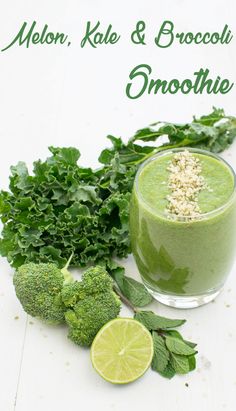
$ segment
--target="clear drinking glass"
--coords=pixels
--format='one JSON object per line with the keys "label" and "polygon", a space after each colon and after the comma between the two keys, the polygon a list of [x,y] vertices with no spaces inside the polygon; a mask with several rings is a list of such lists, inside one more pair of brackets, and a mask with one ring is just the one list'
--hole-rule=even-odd
{"label": "clear drinking glass", "polygon": [[196,307],[209,302],[215,298],[221,290],[233,265],[236,249],[236,206],[235,173],[228,163],[218,156],[206,151],[188,148],[188,151],[210,157],[222,163],[232,174],[234,185],[233,193],[224,204],[210,212],[198,216],[193,219],[186,217],[178,217],[172,218],[164,213],[158,212],[146,202],[140,192],[140,176],[147,165],[153,161],[157,161],[162,156],[185,150],[182,149],[167,150],[159,153],[144,162],[139,169],[135,179],[131,202],[130,217],[130,228],[132,251],[143,282],[146,287],[155,299],[167,305],[179,308],[189,308]]}

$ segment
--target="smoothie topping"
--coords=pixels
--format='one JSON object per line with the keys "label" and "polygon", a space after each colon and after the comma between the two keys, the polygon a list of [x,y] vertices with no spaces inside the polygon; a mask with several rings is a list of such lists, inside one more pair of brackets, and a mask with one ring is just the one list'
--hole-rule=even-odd
{"label": "smoothie topping", "polygon": [[197,196],[202,189],[207,188],[204,178],[201,174],[202,170],[200,160],[187,150],[174,154],[174,156],[167,169],[170,173],[168,181],[168,187],[171,192],[167,197],[168,203],[167,212],[173,215],[181,216],[194,217],[198,216],[201,212],[198,204],[198,200]]}

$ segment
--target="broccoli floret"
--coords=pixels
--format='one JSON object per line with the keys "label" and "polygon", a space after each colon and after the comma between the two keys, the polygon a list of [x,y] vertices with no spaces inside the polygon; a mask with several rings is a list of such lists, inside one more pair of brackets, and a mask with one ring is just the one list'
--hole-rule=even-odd
{"label": "broccoli floret", "polygon": [[65,314],[65,318],[69,328],[68,337],[74,342],[79,345],[90,346],[94,338],[101,327],[110,320],[118,316],[120,309],[120,301],[114,292],[107,292],[105,293],[101,293],[94,296],[89,296],[76,304],[73,309],[68,310]]}
{"label": "broccoli floret", "polygon": [[95,295],[99,293],[103,293],[103,292],[108,290],[110,291],[112,290],[113,282],[112,278],[109,276],[107,272],[103,267],[99,266],[95,266],[95,267],[90,268],[85,271],[82,277],[82,283],[81,298],[85,295]]}
{"label": "broccoli floret", "polygon": [[64,304],[68,307],[72,307],[80,300],[86,298],[91,295],[96,295],[102,293],[112,290],[113,283],[112,279],[108,274],[105,269],[100,266],[97,266],[90,268],[85,271],[82,277],[82,281],[75,281],[74,283],[66,285],[63,288],[62,295]]}
{"label": "broccoli floret", "polygon": [[87,270],[84,274],[81,282],[77,282],[64,286],[62,292],[62,299],[65,305],[69,308],[65,314],[65,318],[66,322],[69,327],[69,332],[68,337],[74,342],[79,345],[90,346],[94,338],[101,327],[110,320],[117,317],[120,311],[121,305],[120,300],[116,294],[113,291],[112,285],[113,283],[111,278],[103,268],[98,266]]}
{"label": "broccoli floret", "polygon": [[73,280],[66,268],[60,270],[55,264],[43,263],[36,264],[32,263],[28,263],[21,266],[16,272],[13,278],[16,294],[26,312],[34,317],[38,317],[47,322],[53,324],[58,324],[64,322],[64,316],[66,308],[62,301],[61,292],[64,284]]}
{"label": "broccoli floret", "polygon": [[76,281],[74,281],[74,282],[70,284],[66,284],[63,288],[61,293],[63,302],[66,307],[73,307],[77,302],[79,298],[78,296],[80,296],[82,292],[82,282]]}

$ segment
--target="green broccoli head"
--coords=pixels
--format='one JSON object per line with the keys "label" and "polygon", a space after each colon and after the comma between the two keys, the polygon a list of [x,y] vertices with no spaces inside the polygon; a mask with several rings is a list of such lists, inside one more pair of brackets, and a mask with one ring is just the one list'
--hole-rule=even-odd
{"label": "green broccoli head", "polygon": [[112,319],[117,317],[120,311],[120,300],[114,292],[106,292],[91,296],[91,295],[77,302],[73,309],[69,309],[65,314],[65,318],[69,329],[68,337],[74,342],[79,345],[86,346],[90,346],[99,329],[106,323]]}
{"label": "green broccoli head", "polygon": [[113,292],[112,284],[113,284],[111,277],[108,274],[102,267],[98,266],[87,270],[84,274],[81,282],[77,282],[64,286],[62,292],[62,299],[65,305],[70,308],[65,314],[65,318],[66,322],[69,327],[69,332],[68,337],[74,342],[79,345],[90,346],[94,338],[101,327],[110,320],[117,317],[120,311],[121,305],[120,300],[117,295]]}
{"label": "green broccoli head", "polygon": [[[65,277],[61,271],[55,264],[43,263],[36,264],[32,263],[28,263],[21,266],[16,272],[14,276],[13,281],[15,288],[16,294],[26,312],[32,316],[41,318],[43,320],[49,323],[56,324],[64,322],[64,315],[66,308],[61,299],[61,291],[65,282],[65,278]],[[66,281],[69,281],[68,277]]]}
{"label": "green broccoli head", "polygon": [[68,307],[72,307],[80,300],[86,298],[91,295],[95,295],[109,291],[112,291],[113,280],[112,279],[104,268],[100,266],[97,266],[90,268],[85,271],[82,277],[82,281],[76,281],[72,283],[66,284],[63,288],[62,293],[62,297],[64,304]]}
{"label": "green broccoli head", "polygon": [[99,293],[103,293],[105,291],[110,290],[111,292],[113,285],[113,281],[112,279],[104,268],[100,266],[96,266],[90,268],[85,271],[82,277],[82,284],[81,297],[83,297],[83,295],[95,295]]}

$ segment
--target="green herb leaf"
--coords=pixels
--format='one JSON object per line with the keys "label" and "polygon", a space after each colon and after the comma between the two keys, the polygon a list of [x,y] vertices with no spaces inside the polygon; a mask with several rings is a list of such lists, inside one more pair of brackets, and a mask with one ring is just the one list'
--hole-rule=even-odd
{"label": "green herb leaf", "polygon": [[137,281],[132,278],[125,276],[123,280],[123,284],[121,290],[125,297],[128,298],[131,303],[136,307],[141,307],[145,306],[151,302],[152,301],[152,297],[148,292],[144,286],[144,285]]}
{"label": "green herb leaf", "polygon": [[187,344],[189,347],[194,348],[198,345],[195,343],[184,339],[183,342],[184,340],[185,344]]}
{"label": "green herb leaf", "polygon": [[180,338],[175,338],[170,336],[166,336],[165,341],[166,346],[170,352],[171,351],[173,353],[186,356],[192,355],[196,354],[196,351],[188,345],[182,340],[178,339]]}
{"label": "green herb leaf", "polygon": [[186,320],[176,319],[171,319],[163,317],[157,315],[151,311],[141,311],[135,314],[135,319],[139,321],[150,330],[156,330],[160,329],[164,330],[180,326],[186,322]]}
{"label": "green herb leaf", "polygon": [[189,360],[187,356],[184,356],[172,353],[170,362],[172,366],[177,374],[185,374],[189,372],[190,370]]}
{"label": "green herb leaf", "polygon": [[191,347],[191,348],[195,348],[197,345],[197,344],[187,340],[183,339],[182,335],[177,331],[175,330],[169,330],[165,332],[167,333],[166,334],[179,339],[183,341],[185,341],[183,342]]}
{"label": "green herb leaf", "polygon": [[153,370],[159,372],[163,372],[166,368],[169,361],[169,353],[165,345],[163,338],[160,336],[155,332],[152,333],[154,348],[154,353],[152,362],[151,366]]}
{"label": "green herb leaf", "polygon": [[176,372],[174,368],[172,366],[170,361],[169,361],[166,367],[163,371],[159,371],[159,374],[164,377],[169,379],[173,378],[176,374]]}
{"label": "green herb leaf", "polygon": [[196,359],[195,355],[192,355],[187,357],[188,358],[189,366],[189,371],[191,371],[195,369],[196,367]]}

